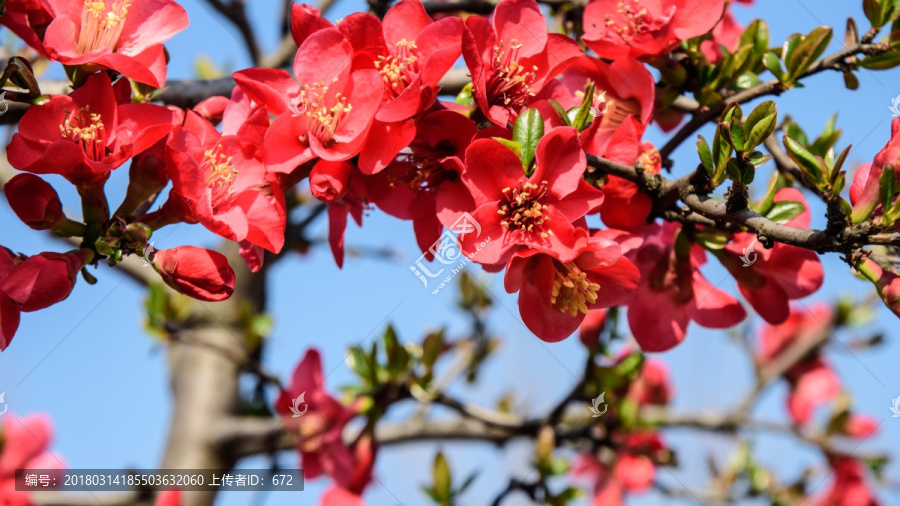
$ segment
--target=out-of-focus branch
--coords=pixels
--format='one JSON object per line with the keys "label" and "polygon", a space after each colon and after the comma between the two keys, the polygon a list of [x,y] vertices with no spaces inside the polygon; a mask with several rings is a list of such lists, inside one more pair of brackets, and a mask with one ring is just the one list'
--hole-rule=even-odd
{"label": "out-of-focus branch", "polygon": [[245,2],[241,0],[231,0],[227,5],[221,0],[206,0],[210,5],[235,25],[240,32],[247,49],[253,65],[259,65],[261,56],[260,50],[255,36],[246,14]]}

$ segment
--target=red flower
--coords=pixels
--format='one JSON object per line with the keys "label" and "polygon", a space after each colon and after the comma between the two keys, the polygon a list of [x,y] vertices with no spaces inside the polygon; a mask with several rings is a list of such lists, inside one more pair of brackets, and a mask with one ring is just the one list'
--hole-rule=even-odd
{"label": "red flower", "polygon": [[591,479],[594,483],[592,506],[611,506],[624,505],[623,496],[625,492],[643,492],[652,485],[655,474],[654,457],[667,451],[662,441],[656,433],[648,430],[643,430],[625,434],[615,433],[611,436],[617,443],[615,462],[611,464],[602,462],[594,455],[580,454],[573,464],[571,473],[575,476]]}
{"label": "red flower", "polygon": [[[834,398],[840,391],[840,382],[835,374],[816,352],[793,366],[785,373],[785,377],[790,384],[788,403],[789,412],[796,423],[804,424],[810,421],[814,408]],[[823,305],[816,305],[808,310],[793,309],[783,325],[768,325],[761,331],[761,343],[760,362],[765,365],[773,361],[796,342],[815,338],[819,334],[826,332],[833,319],[831,309]]]}
{"label": "red flower", "polygon": [[325,202],[334,202],[339,201],[348,193],[350,179],[354,168],[352,164],[346,161],[341,161],[335,162],[324,160],[320,160],[312,169],[309,176],[310,189],[314,197]]}
{"label": "red flower", "polygon": [[[342,431],[347,422],[356,415],[356,411],[344,406],[325,391],[320,353],[315,349],[309,349],[294,370],[289,386],[281,394],[275,404],[275,410],[284,417],[285,427],[299,434],[298,447],[301,457],[305,478],[311,480],[325,473],[330,475],[348,461],[353,461],[353,455],[343,442]],[[298,412],[302,412],[302,416],[295,416]]]}
{"label": "red flower", "polygon": [[385,89],[379,71],[368,69],[355,70],[352,66],[354,51],[349,40],[336,27],[317,31],[307,38],[298,51],[294,64],[294,74],[302,84],[298,85],[284,70],[264,69],[248,69],[235,73],[234,77],[240,87],[258,104],[264,104],[270,113],[278,116],[271,126],[262,144],[265,162],[269,169],[276,172],[289,173],[301,164],[318,157],[333,161],[347,160],[358,154],[369,130]]}
{"label": "red flower", "polygon": [[[17,169],[39,174],[61,174],[74,184],[105,180],[111,171],[119,167],[134,155],[147,149],[171,131],[173,113],[164,107],[148,104],[117,103],[117,93],[104,72],[90,76],[85,84],[68,95],[54,95],[46,104],[30,107],[19,123],[18,131],[7,149],[10,164]],[[128,87],[128,80],[120,80],[114,85]]]}
{"label": "red flower", "polygon": [[[699,269],[706,261],[704,250],[689,239],[677,223],[667,222],[662,225],[653,224],[635,232],[645,238],[638,249],[629,248],[629,255],[642,272],[641,284],[628,307],[628,320],[632,333],[644,351],[665,351],[677,345],[684,339],[688,325],[692,320],[706,328],[730,328],[744,319],[747,313],[734,297],[712,285],[701,273]],[[624,233],[616,239],[625,246],[624,240],[633,239]]]}
{"label": "red flower", "polygon": [[555,77],[583,53],[577,44],[565,35],[554,33],[548,34],[546,21],[535,0],[502,0],[497,4],[490,22],[484,17],[473,16],[466,19],[466,29],[463,34],[462,52],[473,81],[475,102],[485,116],[493,123],[504,126],[520,112],[542,88],[545,82]]}
{"label": "red flower", "polygon": [[596,309],[588,311],[579,327],[579,338],[584,345],[589,348],[597,346],[600,341],[600,335],[605,325],[607,318],[607,311],[604,309]]}
{"label": "red flower", "polygon": [[[431,254],[429,249],[440,237],[444,225],[450,226],[463,213],[473,210],[476,205],[460,177],[464,168],[463,161],[466,150],[478,132],[472,120],[458,113],[446,109],[425,114],[418,120],[416,136],[409,146],[409,152],[402,154],[383,171],[367,179],[370,200],[383,211],[397,218],[413,221],[417,242],[422,251]],[[497,127],[483,130],[499,134]]]}
{"label": "red flower", "polygon": [[[77,250],[76,252],[63,254],[50,252],[44,252],[27,258],[8,269],[0,284],[0,289],[19,311],[30,312],[46,308],[67,298],[74,287],[77,274],[90,258],[92,254],[89,250]],[[8,267],[8,257],[6,261]]]}
{"label": "red flower", "polygon": [[519,305],[520,313],[526,326],[542,340],[553,342],[565,339],[579,327],[589,310],[604,308],[623,303],[635,292],[641,275],[633,264],[620,254],[620,248],[617,243],[599,236],[588,238],[583,232],[571,253],[560,254],[532,249],[516,251],[508,263],[504,284],[508,293],[519,292]]}
{"label": "red flower", "polygon": [[[262,142],[269,125],[267,111],[257,107],[241,125],[225,120],[222,135],[208,122],[195,113],[189,112],[182,127],[176,127],[167,145],[167,160],[173,187],[172,193],[189,202],[193,218],[218,235],[236,241],[247,241],[277,254],[283,246],[286,221],[285,203],[281,188],[267,172],[257,145]],[[235,91],[235,96],[243,96],[239,89]]]}
{"label": "red flower", "polygon": [[26,173],[16,175],[4,185],[4,193],[11,208],[24,223],[35,230],[43,230],[51,228],[64,218],[61,202],[57,193],[53,187],[38,176]]}
{"label": "red flower", "polygon": [[[461,178],[475,200],[476,208],[472,216],[482,229],[480,234],[463,234],[460,239],[463,252],[473,260],[485,264],[504,264],[513,252],[521,247],[552,251],[557,255],[574,258],[571,252],[576,240],[575,227],[571,224],[602,203],[603,194],[588,184],[582,177],[586,167],[586,160],[574,128],[567,127],[552,130],[539,141],[536,151],[536,167],[530,178],[524,175],[521,162],[515,153],[494,139],[483,139],[473,142],[466,151],[466,164]],[[490,237],[482,247],[479,243]]]}
{"label": "red flower", "polygon": [[870,259],[866,258],[863,262],[857,265],[857,269],[868,279],[874,283],[878,294],[886,306],[895,314],[900,316],[900,276],[891,271],[885,271],[880,266]]}
{"label": "red flower", "polygon": [[849,191],[850,200],[853,205],[853,221],[857,222],[871,215],[879,204],[880,184],[883,170],[887,167],[892,167],[900,174],[900,166],[896,163],[900,157],[900,118],[895,118],[891,125],[892,129],[890,139],[882,149],[876,155],[872,163],[863,164],[856,171],[853,182]]}
{"label": "red flower", "polygon": [[[823,285],[824,270],[817,254],[808,249],[777,243],[770,250],[756,243],[756,234],[743,232],[734,234],[733,240],[723,250],[712,251],[737,281],[740,292],[763,319],[772,324],[782,323],[788,318],[790,301],[811,295]],[[775,193],[774,202],[801,202],[805,210],[785,224],[788,226],[804,229],[810,227],[810,216],[808,204],[799,190],[792,188],[784,188]]]}
{"label": "red flower", "polygon": [[305,4],[291,3],[290,27],[292,37],[298,47],[302,46],[303,42],[311,35],[317,31],[327,28],[333,27],[332,23],[326,19],[322,18],[319,10],[309,5]]}
{"label": "red flower", "polygon": [[706,33],[714,27],[722,16],[725,0],[592,0],[585,9],[583,21],[585,33],[582,40],[602,58],[613,59],[651,57],[667,53],[681,41]]}
{"label": "red flower", "polygon": [[344,238],[349,215],[351,216],[358,226],[362,226],[363,214],[367,206],[366,201],[366,190],[360,178],[351,176],[349,189],[342,200],[335,202],[329,202],[327,208],[329,223],[328,239],[332,253],[338,267],[342,267],[344,259]]}
{"label": "red flower", "polygon": [[[640,190],[636,184],[615,175],[608,175],[601,187],[605,198],[599,209],[600,217],[608,227],[623,230],[633,230],[646,225],[653,208],[653,201],[649,196]],[[661,171],[661,159],[658,151],[650,142],[640,142],[644,127],[633,117],[629,115],[612,135],[603,151],[593,153],[606,158],[630,166],[640,161],[646,172],[657,174]]]}
{"label": "red flower", "polygon": [[402,121],[420,114],[433,104],[439,90],[438,82],[453,65],[460,55],[460,48],[463,26],[459,18],[446,18],[433,23],[419,0],[401,0],[388,11],[382,23],[385,47],[375,64],[385,83],[385,102],[378,111],[375,119],[385,122]]}
{"label": "red flower", "polygon": [[815,502],[814,506],[878,506],[880,503],[866,483],[866,467],[864,463],[847,455],[836,455],[829,458],[834,476],[830,490]]}
{"label": "red flower", "polygon": [[24,0],[10,0],[7,4],[8,14],[0,20],[44,56],[68,66],[83,66],[83,72],[92,72],[100,68],[112,69],[134,80],[160,88],[166,82],[166,63],[163,43],[188,26],[187,12],[174,0],[112,0],[102,1],[78,0],[43,0],[39,2]]}
{"label": "red flower", "polygon": [[561,121],[547,99],[554,99],[566,110],[580,106],[584,99],[585,86],[589,83],[594,83],[595,89],[592,99],[592,110],[593,120],[589,128],[581,132],[581,139],[586,152],[600,156],[606,151],[613,135],[630,115],[640,123],[638,140],[646,125],[651,121],[655,94],[655,85],[653,77],[644,65],[636,60],[630,59],[619,60],[609,63],[584,54],[564,71],[561,80],[549,80],[542,91],[535,97],[535,105],[551,126],[562,126]]}
{"label": "red flower", "polygon": [[155,506],[181,506],[182,502],[181,497],[181,492],[178,490],[164,490],[158,494],[154,503]]}
{"label": "red flower", "polygon": [[722,57],[721,46],[724,46],[726,50],[733,52],[737,50],[741,36],[746,28],[736,21],[729,7],[725,12],[721,20],[712,30],[712,39],[701,42],[700,49],[712,65],[718,63]]}
{"label": "red flower", "polygon": [[202,248],[191,246],[183,246],[172,249],[157,251],[155,255],[154,266],[161,276],[164,282],[178,292],[200,300],[209,301],[219,301],[227,299],[232,293],[234,289],[235,277],[226,257],[220,253]]}
{"label": "red flower", "polygon": [[17,491],[15,487],[15,469],[61,469],[65,466],[45,448],[51,445],[52,435],[52,428],[48,419],[42,415],[31,415],[21,418],[17,418],[10,413],[4,418],[1,432],[3,443],[0,447],[0,500],[4,506],[31,506],[30,493],[26,491]]}

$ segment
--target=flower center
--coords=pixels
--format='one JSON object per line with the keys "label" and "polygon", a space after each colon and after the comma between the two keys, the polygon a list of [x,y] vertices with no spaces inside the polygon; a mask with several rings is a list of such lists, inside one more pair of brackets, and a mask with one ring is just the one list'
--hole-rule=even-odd
{"label": "flower center", "polygon": [[375,64],[383,78],[386,88],[394,98],[400,95],[415,78],[420,70],[417,55],[417,47],[415,42],[404,39],[396,43],[396,50],[393,56],[380,56]]}
{"label": "flower center", "polygon": [[547,181],[542,181],[540,186],[530,182],[520,180],[518,186],[514,188],[506,188],[502,190],[505,198],[505,203],[502,199],[497,213],[504,217],[501,221],[502,226],[510,231],[532,232],[536,225],[537,230],[543,238],[553,235],[552,230],[542,231],[542,224],[550,217],[544,216],[549,206],[541,204],[541,200],[547,193]]}
{"label": "flower center", "polygon": [[551,305],[557,310],[564,313],[568,313],[573,316],[577,316],[579,312],[587,314],[588,310],[588,305],[596,302],[600,285],[589,281],[585,272],[572,262],[561,264],[555,262],[557,268],[553,282],[551,297]]}
{"label": "flower center", "polygon": [[99,161],[106,155],[105,138],[103,134],[105,128],[100,115],[90,113],[88,105],[75,112],[65,111],[67,118],[60,126],[61,137],[80,145],[87,156],[92,160]]}
{"label": "flower center", "polygon": [[535,80],[538,67],[534,66],[529,70],[518,62],[518,50],[523,46],[513,39],[507,48],[501,40],[499,45],[494,47],[493,58],[491,62],[492,70],[492,77],[486,82],[488,102],[492,105],[501,105],[513,111],[517,111],[524,107],[529,98],[536,94],[530,90]]}
{"label": "flower center", "polygon": [[[298,117],[302,116],[307,118],[308,133],[300,137],[301,142],[308,142],[307,135],[312,133],[325,147],[334,144],[334,135],[341,123],[352,110],[352,105],[347,103],[347,98],[340,93],[328,95],[329,88],[323,81],[312,85],[305,85],[299,95],[293,99],[290,108],[293,116]],[[332,79],[332,84],[337,82],[339,78]]]}
{"label": "flower center", "polygon": [[107,48],[114,51],[123,30],[128,9],[131,4],[131,0],[111,0],[107,8],[107,2],[100,0],[86,0],[83,7],[82,11],[80,32],[76,46],[81,55],[100,48]]}
{"label": "flower center", "polygon": [[223,149],[221,143],[214,149],[204,151],[203,158],[208,171],[206,179],[207,185],[212,191],[214,201],[234,194],[233,184],[239,172],[235,167],[233,163],[233,157],[229,156],[222,152]]}
{"label": "flower center", "polygon": [[617,35],[622,41],[627,43],[636,37],[659,29],[665,24],[666,20],[656,19],[652,15],[640,0],[620,0],[617,5],[617,14],[605,14],[604,23],[605,27],[601,31],[603,36],[608,36],[612,32]]}

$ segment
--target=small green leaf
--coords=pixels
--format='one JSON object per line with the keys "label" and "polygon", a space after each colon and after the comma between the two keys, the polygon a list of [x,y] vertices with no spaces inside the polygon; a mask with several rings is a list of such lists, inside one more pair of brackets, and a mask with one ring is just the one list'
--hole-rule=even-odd
{"label": "small green leaf", "polygon": [[594,98],[595,84],[591,81],[585,86],[584,97],[581,104],[576,110],[574,118],[572,120],[571,125],[579,131],[583,131],[585,129],[591,124],[593,117],[591,114],[591,108]]}
{"label": "small green leaf", "polygon": [[879,195],[881,204],[883,209],[888,209],[890,206],[896,190],[896,174],[893,165],[886,165],[883,170],[880,181]]}
{"label": "small green leaf", "polygon": [[474,101],[473,92],[473,88],[472,83],[467,83],[462,89],[459,93],[455,99],[455,103],[467,106],[471,106]]}
{"label": "small green leaf", "polygon": [[644,354],[636,352],[627,356],[617,364],[614,367],[615,374],[624,378],[634,378],[640,371],[644,362]]}
{"label": "small green leaf", "polygon": [[728,160],[725,169],[725,173],[729,179],[746,185],[752,183],[755,176],[755,167],[750,163],[743,162],[733,158]]}
{"label": "small green leaf", "polygon": [[896,51],[892,51],[886,53],[870,56],[859,62],[859,65],[870,70],[883,70],[893,68],[900,65],[900,52]]}
{"label": "small green leaf", "polygon": [[704,228],[695,234],[694,238],[697,243],[708,250],[721,250],[727,245],[731,237],[727,232],[711,228]]}
{"label": "small green leaf", "polygon": [[754,109],[747,118],[744,128],[745,148],[744,150],[748,151],[759,145],[773,133],[775,129],[777,120],[777,109],[775,103],[771,101],[765,101]]}
{"label": "small green leaf", "polygon": [[731,144],[736,151],[744,151],[747,146],[744,134],[744,124],[738,119],[736,118],[731,120],[727,130]]}
{"label": "small green leaf", "polygon": [[535,153],[538,142],[543,137],[544,131],[543,119],[537,109],[533,108],[526,108],[517,118],[513,130],[512,140],[520,144],[521,148],[521,159],[526,175],[530,175],[532,171],[531,167],[534,160]]}
{"label": "small green leaf", "polygon": [[845,87],[850,90],[857,90],[859,87],[859,81],[855,74],[851,71],[845,71],[843,75]]}
{"label": "small green leaf", "polygon": [[549,102],[556,112],[561,120],[564,121],[567,126],[572,126],[571,121],[568,115],[566,110],[555,100],[549,98]]}
{"label": "small green leaf", "polygon": [[768,219],[776,223],[783,224],[788,222],[803,213],[806,209],[803,203],[794,201],[780,201],[775,203],[766,215]]}
{"label": "small green leaf", "polygon": [[784,135],[784,144],[788,153],[804,174],[808,183],[817,185],[822,182],[823,169],[822,162],[818,159],[796,140],[788,135]]}
{"label": "small green leaf", "polygon": [[823,54],[829,44],[832,33],[832,28],[821,26],[812,30],[795,48],[789,58],[785,60],[789,73],[789,81],[794,81],[806,72],[809,67]]}
{"label": "small green leaf", "polygon": [[788,64],[789,60],[790,61],[794,51],[797,46],[802,40],[802,35],[798,33],[794,33],[787,38],[782,47],[781,59],[789,70],[790,66]]}
{"label": "small green leaf", "polygon": [[433,489],[436,495],[443,501],[448,501],[451,497],[451,472],[447,461],[442,452],[438,452],[435,457],[433,468],[433,477],[434,485]]}
{"label": "small green leaf", "polygon": [[711,177],[715,175],[716,166],[714,162],[711,150],[706,140],[702,135],[698,135],[697,148],[701,162]]}
{"label": "small green leaf", "polygon": [[784,82],[784,71],[781,64],[781,61],[775,53],[770,52],[763,54],[763,65],[780,81]]}
{"label": "small green leaf", "polygon": [[504,137],[493,137],[493,139],[499,142],[512,151],[521,159],[522,146],[518,142],[503,138]]}

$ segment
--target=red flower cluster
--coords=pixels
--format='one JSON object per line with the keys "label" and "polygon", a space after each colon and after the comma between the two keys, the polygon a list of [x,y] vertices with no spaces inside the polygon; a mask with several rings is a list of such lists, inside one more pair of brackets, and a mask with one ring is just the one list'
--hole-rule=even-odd
{"label": "red flower cluster", "polygon": [[11,413],[4,418],[0,432],[0,504],[7,506],[32,506],[29,492],[15,490],[15,473],[17,469],[64,469],[64,464],[47,450],[52,440],[52,427],[48,419],[41,415],[32,415],[17,419]]}

